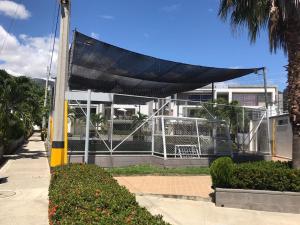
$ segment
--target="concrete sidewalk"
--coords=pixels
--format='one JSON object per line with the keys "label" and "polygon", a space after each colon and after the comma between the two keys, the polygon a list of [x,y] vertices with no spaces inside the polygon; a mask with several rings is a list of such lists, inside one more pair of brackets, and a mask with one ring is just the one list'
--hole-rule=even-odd
{"label": "concrete sidewalk", "polygon": [[40,139],[40,133],[35,133],[29,140],[28,144],[25,144],[22,149],[12,156],[10,156],[8,162],[0,169],[0,177],[7,177],[7,183],[0,183],[0,225],[48,225],[48,190],[50,179],[50,172],[44,144]]}
{"label": "concrete sidewalk", "polygon": [[146,207],[151,213],[156,215],[159,214],[163,216],[164,220],[174,225],[300,225],[300,214],[293,214],[272,212],[268,212],[251,210],[239,209],[216,207],[214,203],[205,201],[196,201],[179,199],[165,198],[150,196],[136,196],[137,200],[141,206]]}

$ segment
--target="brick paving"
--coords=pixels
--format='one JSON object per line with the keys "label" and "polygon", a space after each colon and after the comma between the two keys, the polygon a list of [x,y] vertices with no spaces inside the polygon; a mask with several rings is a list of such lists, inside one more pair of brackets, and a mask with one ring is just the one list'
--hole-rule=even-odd
{"label": "brick paving", "polygon": [[124,186],[131,192],[137,194],[152,194],[169,195],[190,196],[204,198],[210,198],[208,195],[214,191],[211,188],[211,180],[210,176],[125,176],[121,177],[115,177],[119,184]]}

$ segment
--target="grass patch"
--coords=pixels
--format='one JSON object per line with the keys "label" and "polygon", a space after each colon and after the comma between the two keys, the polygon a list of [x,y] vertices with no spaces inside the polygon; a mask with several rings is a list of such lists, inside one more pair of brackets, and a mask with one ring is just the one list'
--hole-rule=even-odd
{"label": "grass patch", "polygon": [[117,176],[124,176],[145,175],[159,175],[163,176],[172,175],[209,175],[210,173],[209,168],[207,167],[194,167],[174,168],[166,168],[148,165],[135,165],[137,166],[132,166],[115,168],[111,168],[107,169],[112,175]]}

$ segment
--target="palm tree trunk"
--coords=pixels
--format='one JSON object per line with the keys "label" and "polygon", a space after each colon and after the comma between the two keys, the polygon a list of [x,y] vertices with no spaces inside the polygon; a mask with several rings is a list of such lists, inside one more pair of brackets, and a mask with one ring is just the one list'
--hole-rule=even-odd
{"label": "palm tree trunk", "polygon": [[290,18],[287,24],[287,30],[285,34],[286,35],[288,55],[288,97],[289,101],[290,121],[292,125],[293,133],[293,151],[292,155],[293,159],[293,168],[300,168],[300,19],[296,17],[294,19]]}

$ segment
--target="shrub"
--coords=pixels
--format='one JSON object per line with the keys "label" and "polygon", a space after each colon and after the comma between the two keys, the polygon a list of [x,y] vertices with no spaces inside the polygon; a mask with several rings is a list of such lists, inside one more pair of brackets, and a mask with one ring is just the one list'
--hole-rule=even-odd
{"label": "shrub", "polygon": [[226,188],[224,187],[229,187],[231,183],[232,174],[233,174],[234,165],[232,159],[229,157],[223,157],[216,159],[212,164],[210,168],[210,173],[212,178],[212,182],[214,187],[221,187]]}
{"label": "shrub", "polygon": [[161,216],[152,216],[146,209],[139,206],[133,194],[129,193],[125,188],[118,185],[111,175],[102,169],[94,165],[74,164],[59,168],[55,168],[52,172],[51,182],[49,190],[49,216],[50,224],[121,224],[168,224],[163,221]]}
{"label": "shrub", "polygon": [[236,165],[234,169],[233,176],[231,182],[231,188],[244,189],[266,190],[281,191],[289,191],[300,192],[300,170],[292,169],[290,168],[288,163],[272,162],[265,162],[263,161],[258,163],[244,163]]}
{"label": "shrub", "polygon": [[[290,163],[284,162],[262,161],[237,164],[230,163],[230,159],[218,158],[212,165],[211,170],[211,174],[213,182],[214,187],[223,187],[239,189],[269,190],[276,191],[285,191],[300,192],[300,170],[292,169]],[[228,171],[232,171],[231,172],[230,178]]]}
{"label": "shrub", "polygon": [[19,138],[25,135],[25,128],[22,122],[23,121],[17,120],[15,121],[10,121],[10,125],[7,130],[7,136],[12,140],[18,139]]}

